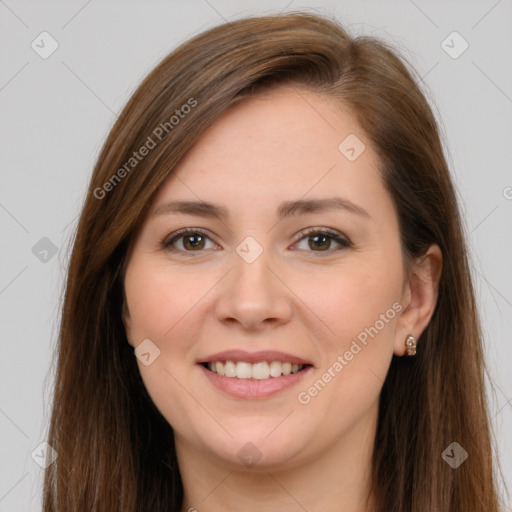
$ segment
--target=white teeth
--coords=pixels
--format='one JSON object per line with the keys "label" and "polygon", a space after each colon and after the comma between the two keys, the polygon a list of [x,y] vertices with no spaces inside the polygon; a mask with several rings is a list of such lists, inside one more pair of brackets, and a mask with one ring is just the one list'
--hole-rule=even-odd
{"label": "white teeth", "polygon": [[231,378],[264,380],[270,377],[279,377],[282,375],[286,375],[294,374],[303,369],[304,365],[293,364],[289,362],[272,361],[269,363],[265,361],[253,364],[241,361],[235,363],[229,360],[225,362],[220,361],[208,363],[208,367],[211,371],[223,376]]}
{"label": "white teeth", "polygon": [[220,375],[224,375],[224,373],[225,373],[223,364],[220,362],[216,362],[218,363],[215,363],[216,368],[216,372]]}
{"label": "white teeth", "polygon": [[[237,376],[235,363],[232,361],[227,361],[224,365],[224,375],[228,377],[235,377]],[[223,364],[221,363],[216,363],[221,365]]]}
{"label": "white teeth", "polygon": [[267,362],[262,362],[252,365],[252,378],[259,380],[263,380],[268,378],[270,374],[270,370],[269,366]]}
{"label": "white teeth", "polygon": [[248,379],[252,377],[252,366],[250,363],[244,362],[237,362],[236,367],[236,377],[239,379]]}
{"label": "white teeth", "polygon": [[270,364],[270,375],[273,377],[277,377],[281,376],[281,372],[282,364],[278,361],[272,361]]}

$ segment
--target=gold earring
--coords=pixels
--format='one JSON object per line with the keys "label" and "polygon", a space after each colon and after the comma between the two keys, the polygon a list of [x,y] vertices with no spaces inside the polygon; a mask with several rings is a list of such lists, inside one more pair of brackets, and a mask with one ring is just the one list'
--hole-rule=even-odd
{"label": "gold earring", "polygon": [[416,350],[417,342],[415,337],[411,335],[409,335],[406,340],[405,344],[407,348],[407,355],[410,356],[415,356],[416,354]]}

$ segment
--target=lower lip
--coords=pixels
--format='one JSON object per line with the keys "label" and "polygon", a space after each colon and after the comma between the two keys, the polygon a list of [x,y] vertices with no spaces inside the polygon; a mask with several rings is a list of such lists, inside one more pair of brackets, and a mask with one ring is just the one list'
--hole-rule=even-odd
{"label": "lower lip", "polygon": [[269,397],[295,385],[314,369],[311,365],[298,372],[286,376],[272,377],[263,380],[231,378],[223,376],[211,371],[200,364],[199,366],[205,375],[216,388],[230,395],[238,398],[253,399],[257,399]]}

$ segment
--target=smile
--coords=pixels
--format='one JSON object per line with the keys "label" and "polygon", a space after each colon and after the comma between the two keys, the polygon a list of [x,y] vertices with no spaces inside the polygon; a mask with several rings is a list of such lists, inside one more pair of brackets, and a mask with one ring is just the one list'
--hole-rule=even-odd
{"label": "smile", "polygon": [[221,376],[237,379],[247,379],[262,380],[295,374],[304,369],[305,365],[288,362],[274,361],[269,362],[264,361],[253,363],[242,361],[235,362],[231,360],[224,361],[220,361],[204,363],[205,367]]}
{"label": "smile", "polygon": [[[235,398],[246,399],[266,399],[298,384],[315,369],[312,365],[302,365],[276,361],[252,363],[241,361],[235,362],[228,359],[225,363],[221,362],[204,363],[197,365],[212,386],[223,393]],[[222,375],[218,370],[226,372],[233,376]]]}

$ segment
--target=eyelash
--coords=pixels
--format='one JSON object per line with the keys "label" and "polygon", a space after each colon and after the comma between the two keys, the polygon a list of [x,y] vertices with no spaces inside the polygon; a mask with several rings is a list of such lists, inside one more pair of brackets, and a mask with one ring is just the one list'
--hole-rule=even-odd
{"label": "eyelash", "polygon": [[[300,237],[296,240],[295,244],[312,235],[321,235],[330,238],[341,246],[338,250],[344,249],[352,247],[352,244],[347,237],[342,236],[339,232],[328,228],[309,228],[300,233]],[[172,244],[181,238],[188,234],[200,234],[210,239],[207,233],[200,229],[189,228],[185,228],[165,237],[161,242],[161,248],[174,253],[192,253],[196,252],[200,253],[205,251],[204,250],[196,251],[190,251],[172,248]],[[328,250],[326,251],[307,251],[305,252],[318,253],[324,255],[332,254],[333,250]]]}

